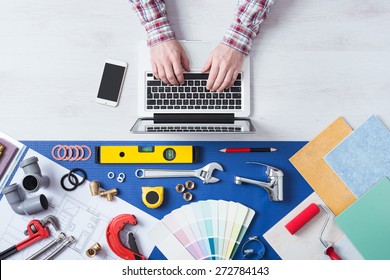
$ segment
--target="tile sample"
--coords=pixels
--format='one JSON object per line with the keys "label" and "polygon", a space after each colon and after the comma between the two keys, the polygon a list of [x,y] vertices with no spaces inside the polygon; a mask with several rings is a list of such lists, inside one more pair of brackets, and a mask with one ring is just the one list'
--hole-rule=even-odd
{"label": "tile sample", "polygon": [[335,215],[339,214],[356,200],[356,197],[333,171],[324,160],[323,157],[327,154],[339,143],[353,131],[341,116],[330,125],[294,155],[289,160],[301,174],[318,195]]}
{"label": "tile sample", "polygon": [[364,194],[354,203],[334,219],[335,221],[355,247],[365,259],[376,260],[390,260],[390,187],[390,180],[386,177],[377,183]]}
{"label": "tile sample", "polygon": [[357,197],[359,197],[372,187],[374,184],[385,176],[390,176],[390,132],[381,122],[376,116],[372,116],[357,128],[353,132],[324,157],[325,160],[328,164],[340,178]]}

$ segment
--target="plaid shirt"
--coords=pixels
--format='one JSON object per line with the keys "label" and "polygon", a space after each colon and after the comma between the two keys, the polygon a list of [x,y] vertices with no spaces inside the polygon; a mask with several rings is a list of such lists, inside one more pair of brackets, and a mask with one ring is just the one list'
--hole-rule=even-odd
{"label": "plaid shirt", "polygon": [[[253,39],[259,34],[260,28],[260,24],[264,21],[267,16],[269,11],[269,7],[273,4],[274,0],[238,0],[238,5],[235,13],[235,17],[233,22],[222,40],[223,43],[245,54],[249,53],[251,49]],[[165,41],[176,39],[175,34],[170,25],[167,16],[165,4],[163,0],[129,0],[135,12],[136,12],[145,28],[147,33],[147,45],[152,46]]]}

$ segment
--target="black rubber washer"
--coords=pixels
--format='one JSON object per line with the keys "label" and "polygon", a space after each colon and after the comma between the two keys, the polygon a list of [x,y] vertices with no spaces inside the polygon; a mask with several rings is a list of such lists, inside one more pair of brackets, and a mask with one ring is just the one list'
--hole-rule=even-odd
{"label": "black rubber washer", "polygon": [[[71,170],[70,170],[68,178],[69,183],[76,187],[80,186],[81,185],[85,182],[87,178],[87,174],[83,169],[79,168],[75,168]],[[73,180],[74,179],[71,175],[77,174],[75,173],[78,172],[82,173],[82,178],[81,182],[78,182],[78,179],[76,182],[72,182],[71,178],[71,176]],[[76,178],[77,180],[77,177]]]}
{"label": "black rubber washer", "polygon": [[[65,174],[61,179],[60,183],[62,188],[66,191],[72,191],[76,189],[79,185],[79,182],[77,176],[73,174]],[[71,184],[74,186],[71,188],[69,188],[65,186],[64,182],[67,177],[68,177],[71,176],[74,180],[76,183],[75,185]]]}

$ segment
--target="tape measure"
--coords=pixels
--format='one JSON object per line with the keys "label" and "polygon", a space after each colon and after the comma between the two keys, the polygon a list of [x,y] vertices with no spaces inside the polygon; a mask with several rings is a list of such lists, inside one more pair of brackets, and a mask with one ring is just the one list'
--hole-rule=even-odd
{"label": "tape measure", "polygon": [[190,146],[99,146],[95,148],[95,162],[102,164],[132,164],[169,163],[194,163],[198,161],[198,147]]}
{"label": "tape measure", "polygon": [[164,199],[164,188],[161,186],[153,187],[145,186],[147,187],[142,187],[142,200],[145,205],[149,208],[158,208],[162,203]]}

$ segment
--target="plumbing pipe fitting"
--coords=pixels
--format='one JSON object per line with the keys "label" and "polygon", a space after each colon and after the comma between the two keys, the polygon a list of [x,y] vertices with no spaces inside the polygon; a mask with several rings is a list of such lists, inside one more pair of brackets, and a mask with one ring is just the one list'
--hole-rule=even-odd
{"label": "plumbing pipe fitting", "polygon": [[117,194],[117,189],[115,188],[111,189],[106,191],[100,192],[100,196],[102,197],[106,197],[107,199],[107,201],[112,201]]}
{"label": "plumbing pipe fitting", "polygon": [[4,187],[2,191],[8,202],[16,214],[23,215],[30,215],[35,214],[48,209],[49,204],[46,196],[42,194],[40,195],[25,199],[24,199],[19,191],[19,185],[15,183],[14,184]]}
{"label": "plumbing pipe fitting", "polygon": [[86,250],[86,255],[91,258],[95,257],[102,248],[100,244],[99,243],[95,243],[95,244],[91,246],[91,247]]}
{"label": "plumbing pipe fitting", "polygon": [[5,150],[5,145],[4,147],[1,143],[0,145],[0,156],[2,156],[2,155]]}
{"label": "plumbing pipe fitting", "polygon": [[22,161],[20,165],[20,166],[23,170],[25,174],[24,178],[22,180],[22,185],[25,190],[30,193],[38,191],[40,187],[45,187],[49,186],[50,182],[49,178],[46,176],[42,176],[41,170],[38,164],[38,158],[34,156],[33,156]]}
{"label": "plumbing pipe fitting", "polygon": [[100,185],[99,181],[95,180],[91,181],[89,185],[90,191],[92,196],[97,196],[99,193]]}

